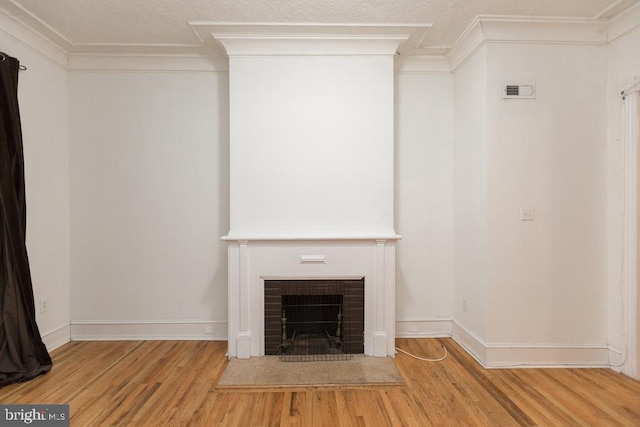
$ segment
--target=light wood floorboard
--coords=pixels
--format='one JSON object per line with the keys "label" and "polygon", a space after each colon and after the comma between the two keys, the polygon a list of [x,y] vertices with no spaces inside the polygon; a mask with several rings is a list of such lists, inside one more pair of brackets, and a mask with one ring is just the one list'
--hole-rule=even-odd
{"label": "light wood floorboard", "polygon": [[51,372],[26,383],[14,384],[0,389],[0,403],[46,404],[65,403],[70,404],[72,426],[315,426],[640,426],[640,383],[608,369],[520,369],[484,370],[452,339],[397,339],[397,345],[402,349],[427,357],[437,357],[445,345],[450,355],[445,361],[432,363],[419,361],[401,353],[393,360],[405,381],[403,386],[334,387],[223,389],[216,386],[228,362],[225,356],[226,342],[204,341],[158,341],[72,342],[53,352],[54,367]]}

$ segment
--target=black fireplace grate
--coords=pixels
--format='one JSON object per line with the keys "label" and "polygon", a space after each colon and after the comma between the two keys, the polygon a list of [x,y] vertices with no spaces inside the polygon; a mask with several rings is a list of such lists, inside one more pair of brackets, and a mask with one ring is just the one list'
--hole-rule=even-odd
{"label": "black fireplace grate", "polygon": [[265,354],[279,355],[282,361],[293,362],[350,360],[353,354],[361,354],[363,337],[363,280],[316,280],[284,281],[265,281]]}
{"label": "black fireplace grate", "polygon": [[285,362],[323,362],[342,361],[351,360],[353,355],[341,353],[342,354],[307,354],[309,355],[301,354],[284,354],[280,355],[280,361]]}

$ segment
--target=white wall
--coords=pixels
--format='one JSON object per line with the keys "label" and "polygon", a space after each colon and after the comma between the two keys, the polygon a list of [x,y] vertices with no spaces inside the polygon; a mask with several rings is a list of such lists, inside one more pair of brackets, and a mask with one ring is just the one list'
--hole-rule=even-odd
{"label": "white wall", "polygon": [[[166,327],[158,331],[159,336],[186,335],[179,325],[188,323],[188,335],[198,336],[205,332],[203,323],[227,322],[227,273],[226,246],[219,238],[228,231],[228,73],[202,72],[93,72],[73,71],[70,78],[71,123],[71,243],[72,283],[71,316],[77,336],[137,334],[135,327],[149,323],[165,323]],[[222,325],[217,335],[226,335],[226,326]]]}
{"label": "white wall", "polygon": [[[577,363],[605,363],[607,311],[603,302],[606,298],[606,81],[606,47],[547,43],[485,43],[455,71],[455,133],[454,182],[455,217],[454,270],[454,319],[459,328],[454,328],[463,343],[473,350],[478,358],[489,365],[522,361],[542,364],[573,360]],[[536,99],[502,100],[502,84],[507,83],[537,83]],[[535,221],[520,221],[520,207],[534,207]]]}
{"label": "white wall", "polygon": [[[396,252],[396,316],[401,334],[418,335],[434,329],[428,326],[438,320],[450,320],[452,311],[453,236],[453,76],[450,72],[436,73],[426,72],[397,72],[395,80],[395,216],[396,232],[404,237],[398,242]],[[401,325],[411,323],[405,328]]]}
{"label": "white wall", "polygon": [[306,236],[346,234],[393,234],[393,56],[388,54],[384,56],[262,56],[230,58],[231,126],[231,236],[270,233],[302,234]]}
{"label": "white wall", "polygon": [[455,88],[454,95],[455,109],[454,170],[454,261],[453,318],[463,326],[481,338],[486,338],[487,282],[487,147],[487,49],[483,46],[455,72]]}
{"label": "white wall", "polygon": [[[84,72],[74,71],[71,78],[72,153],[72,254],[73,274],[72,317],[77,338],[134,334],[150,330],[148,325],[132,330],[132,326],[152,322],[177,323],[195,321],[226,322],[226,252],[217,238],[228,230],[227,100],[226,75],[209,73],[168,73]],[[428,320],[451,317],[452,149],[452,74],[400,74],[396,80],[398,133],[396,200],[397,226],[407,234],[398,250],[399,285],[398,318],[402,320]]]}
{"label": "white wall", "polygon": [[[624,151],[623,124],[621,119],[622,107],[621,90],[635,77],[640,79],[640,57],[637,53],[640,46],[640,7],[636,7],[628,13],[618,18],[612,25],[612,30],[616,30],[611,36],[607,59],[608,72],[607,91],[608,121],[608,181],[607,190],[608,194],[607,207],[608,290],[607,298],[608,320],[608,339],[611,346],[618,351],[624,350],[622,318],[625,314],[621,295],[622,279],[622,233],[624,170]],[[621,361],[615,353],[611,358],[614,365]],[[640,355],[640,347],[636,354]]]}
{"label": "white wall", "polygon": [[[19,73],[18,94],[23,136],[27,208],[27,247],[30,263],[34,294],[36,301],[36,319],[45,343],[50,349],[56,347],[69,340],[69,300],[70,296],[69,259],[69,202],[68,87],[68,71],[18,40],[36,36],[17,26],[0,12],[0,50],[16,58],[29,69]],[[40,313],[38,306],[42,299],[48,300],[48,310]]]}
{"label": "white wall", "polygon": [[[488,301],[487,340],[494,343],[597,344],[606,343],[606,277],[605,217],[606,203],[606,47],[600,46],[489,44],[487,80],[488,147],[487,158]],[[502,83],[508,81],[537,83],[536,100],[502,100]],[[535,220],[531,222],[520,221],[519,209],[524,206],[535,207]]]}

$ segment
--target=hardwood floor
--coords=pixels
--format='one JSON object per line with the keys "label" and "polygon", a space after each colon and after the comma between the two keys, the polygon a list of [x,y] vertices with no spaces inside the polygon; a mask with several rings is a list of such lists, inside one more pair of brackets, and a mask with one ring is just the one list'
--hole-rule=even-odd
{"label": "hardwood floor", "polygon": [[441,362],[422,362],[400,353],[394,360],[405,381],[405,386],[367,387],[240,389],[217,389],[216,385],[226,366],[226,342],[200,341],[174,341],[72,342],[53,352],[54,366],[51,372],[30,382],[11,385],[0,389],[0,403],[70,403],[72,426],[226,425],[231,426],[500,426],[640,426],[640,383],[607,369],[530,369],[484,370],[451,339],[397,339],[397,345],[402,349],[428,357],[441,355],[443,344],[448,348],[449,357]]}

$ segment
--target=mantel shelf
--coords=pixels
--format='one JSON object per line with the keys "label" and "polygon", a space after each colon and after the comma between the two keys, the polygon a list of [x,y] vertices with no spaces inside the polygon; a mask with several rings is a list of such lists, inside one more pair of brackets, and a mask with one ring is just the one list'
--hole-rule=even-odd
{"label": "mantel shelf", "polygon": [[360,233],[348,234],[341,233],[331,234],[298,234],[286,233],[258,234],[249,233],[245,234],[229,234],[220,238],[225,241],[364,241],[387,240],[400,240],[403,236],[393,233],[379,233],[381,234],[366,233],[358,234]]}

